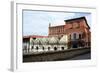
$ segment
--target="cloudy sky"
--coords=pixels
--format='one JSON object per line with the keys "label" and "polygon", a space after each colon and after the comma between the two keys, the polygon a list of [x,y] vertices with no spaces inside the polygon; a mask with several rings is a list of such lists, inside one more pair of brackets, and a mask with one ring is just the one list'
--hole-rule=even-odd
{"label": "cloudy sky", "polygon": [[48,35],[48,31],[49,23],[51,23],[51,26],[60,25],[64,25],[64,20],[75,18],[85,16],[90,27],[91,27],[91,14],[89,13],[82,13],[68,12],[56,12],[42,11],[30,11],[26,10],[28,11],[23,11],[23,35]]}

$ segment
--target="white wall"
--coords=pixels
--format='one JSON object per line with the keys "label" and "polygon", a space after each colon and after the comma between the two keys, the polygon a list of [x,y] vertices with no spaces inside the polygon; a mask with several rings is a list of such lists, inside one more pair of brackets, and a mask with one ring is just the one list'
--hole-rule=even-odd
{"label": "white wall", "polygon": [[[10,39],[11,41],[10,36],[10,31],[11,33],[10,28],[11,30],[10,19],[11,16],[10,11],[10,0],[0,0],[0,73],[8,73],[12,72],[8,69],[10,69],[10,55],[11,57],[10,52],[11,54],[10,49],[11,51],[10,46],[11,45],[10,42],[11,42]],[[96,48],[95,46],[96,49],[97,47],[99,52],[100,50],[99,42],[100,32],[99,34],[100,28],[100,9],[99,9],[100,7],[99,2],[100,4],[99,0],[32,0],[36,3],[54,4],[58,4],[59,6],[59,4],[64,5],[62,4],[67,5],[74,5],[76,4],[78,6],[82,5],[85,6],[96,6],[98,10],[97,9],[98,16],[97,14],[98,18],[97,16],[98,22],[98,24],[94,24],[96,28],[93,31],[93,32],[95,36],[96,37],[92,40],[95,41]],[[32,70],[34,71],[29,73],[36,73],[34,72],[39,73],[99,73],[100,69],[99,71],[100,67],[100,63],[98,63],[98,67],[86,67],[70,68],[65,68],[59,69],[57,68],[56,70],[52,69],[44,70],[40,71],[42,70]],[[100,52],[98,55],[99,55],[98,57],[100,56]],[[99,60],[98,62],[100,62],[100,57]]]}

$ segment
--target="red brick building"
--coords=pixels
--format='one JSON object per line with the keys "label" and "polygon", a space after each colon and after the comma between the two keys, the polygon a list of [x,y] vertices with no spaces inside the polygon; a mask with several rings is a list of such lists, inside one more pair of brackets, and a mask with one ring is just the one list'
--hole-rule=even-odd
{"label": "red brick building", "polygon": [[53,37],[55,36],[59,38],[59,39],[64,35],[68,35],[69,42],[68,43],[69,47],[74,47],[72,48],[81,47],[90,47],[91,37],[90,27],[89,26],[85,17],[79,17],[81,18],[77,18],[66,20],[65,19],[65,24],[63,25],[57,26],[53,26],[49,25],[49,32],[48,36],[50,37],[54,36]]}

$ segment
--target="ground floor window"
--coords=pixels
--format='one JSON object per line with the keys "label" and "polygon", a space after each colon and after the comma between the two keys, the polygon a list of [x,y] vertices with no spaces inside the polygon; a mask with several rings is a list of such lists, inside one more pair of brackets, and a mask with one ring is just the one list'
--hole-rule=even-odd
{"label": "ground floor window", "polygon": [[54,50],[57,50],[57,47],[54,47]]}
{"label": "ground floor window", "polygon": [[44,47],[41,48],[44,50]]}
{"label": "ground floor window", "polygon": [[50,47],[48,47],[48,50],[50,50]]}
{"label": "ground floor window", "polygon": [[36,50],[38,50],[39,49],[37,45]]}
{"label": "ground floor window", "polygon": [[33,45],[31,49],[35,48],[33,47]]}
{"label": "ground floor window", "polygon": [[64,47],[61,47],[62,50],[64,50]]}

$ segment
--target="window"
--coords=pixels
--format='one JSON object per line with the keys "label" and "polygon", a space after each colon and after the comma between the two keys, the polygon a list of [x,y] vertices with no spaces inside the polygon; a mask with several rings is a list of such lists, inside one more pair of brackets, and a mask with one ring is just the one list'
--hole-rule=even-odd
{"label": "window", "polygon": [[37,38],[32,38],[35,40]]}
{"label": "window", "polygon": [[44,51],[44,47],[42,47],[43,49]]}
{"label": "window", "polygon": [[81,39],[82,38],[80,33],[79,35],[79,39]]}
{"label": "window", "polygon": [[37,45],[36,50],[38,50],[38,46]]}
{"label": "window", "polygon": [[76,39],[76,33],[73,34],[73,39]]}
{"label": "window", "polygon": [[57,47],[54,47],[54,50],[57,50]]}
{"label": "window", "polygon": [[33,47],[33,45],[31,49],[35,48]]}
{"label": "window", "polygon": [[61,47],[62,50],[64,50],[64,47]]}
{"label": "window", "polygon": [[50,47],[48,47],[48,50],[50,50]]}
{"label": "window", "polygon": [[71,40],[71,33],[69,36],[69,40]]}

